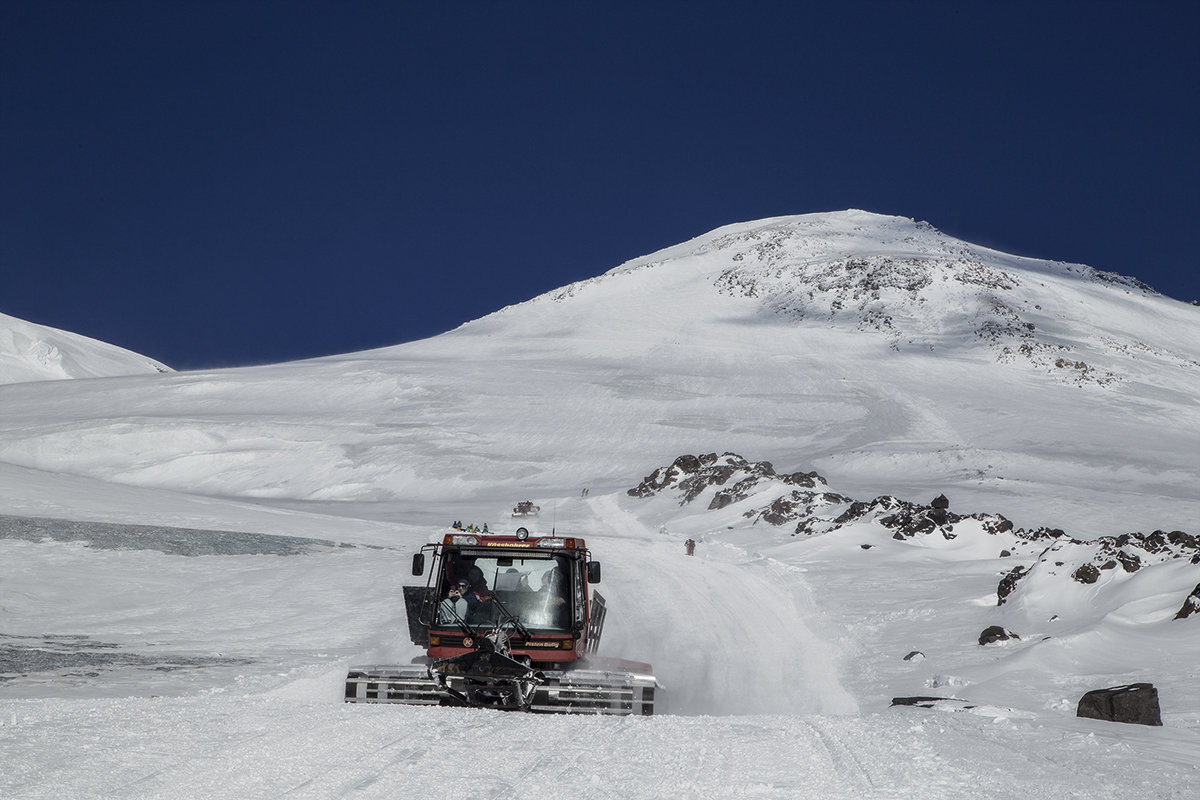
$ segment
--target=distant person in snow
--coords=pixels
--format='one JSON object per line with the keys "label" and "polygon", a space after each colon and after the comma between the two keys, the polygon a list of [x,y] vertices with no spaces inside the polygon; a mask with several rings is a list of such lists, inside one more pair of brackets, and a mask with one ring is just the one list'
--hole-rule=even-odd
{"label": "distant person in snow", "polygon": [[695,551],[696,543],[694,539],[689,538],[685,542],[685,551],[687,556],[693,556]]}

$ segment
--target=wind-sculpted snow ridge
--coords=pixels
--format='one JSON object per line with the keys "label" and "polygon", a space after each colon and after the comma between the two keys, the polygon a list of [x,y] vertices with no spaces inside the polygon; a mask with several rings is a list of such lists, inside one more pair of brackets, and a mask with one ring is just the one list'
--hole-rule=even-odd
{"label": "wind-sculpted snow ridge", "polygon": [[[707,500],[708,512],[731,508],[752,523],[791,528],[791,536],[818,536],[850,529],[860,532],[872,529],[895,540],[965,553],[977,558],[1012,558],[1020,563],[1003,573],[996,590],[996,606],[1015,599],[1026,616],[1034,608],[1038,617],[1064,619],[1073,613],[1074,604],[1086,602],[1061,586],[1064,581],[1095,588],[1087,602],[1096,605],[1095,597],[1117,593],[1131,576],[1143,568],[1175,562],[1184,567],[1200,564],[1200,538],[1181,531],[1125,534],[1085,540],[1072,537],[1059,528],[1019,528],[1003,515],[986,513],[958,514],[949,510],[949,500],[942,494],[926,505],[885,495],[869,501],[857,501],[830,490],[827,481],[815,472],[778,475],[770,462],[751,462],[736,453],[679,456],[672,464],[656,470],[626,494],[645,499],[660,495],[676,497],[679,507]],[[1178,618],[1190,617],[1194,601],[1180,594]],[[866,541],[862,548],[877,547],[879,541]]]}
{"label": "wind-sculpted snow ridge", "polygon": [[157,361],[119,347],[82,336],[0,314],[0,384],[93,377],[111,377],[139,374],[170,373],[171,369]]}

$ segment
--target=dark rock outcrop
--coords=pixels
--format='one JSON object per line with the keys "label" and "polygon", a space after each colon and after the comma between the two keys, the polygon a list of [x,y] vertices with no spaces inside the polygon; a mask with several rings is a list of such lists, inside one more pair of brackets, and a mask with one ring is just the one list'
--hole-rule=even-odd
{"label": "dark rock outcrop", "polygon": [[1037,563],[1019,572],[1013,571],[1003,577],[997,590],[999,606],[1017,589],[1017,583],[1031,574],[1050,575],[1063,574],[1084,585],[1098,584],[1103,576],[1107,580],[1113,579],[1113,574],[1128,574],[1136,572],[1145,566],[1180,559],[1187,559],[1194,563],[1200,563],[1200,538],[1181,531],[1166,532],[1159,530],[1149,534],[1137,532],[1102,537],[1086,542],[1068,536],[1060,530],[1042,528],[1030,531],[1017,529],[1013,532],[1020,538],[1033,542],[1045,541],[1047,545]]}
{"label": "dark rock outcrop", "polygon": [[[825,480],[815,472],[805,473],[777,474],[769,461],[751,462],[738,454],[727,452],[719,456],[715,453],[679,456],[670,466],[661,468],[645,478],[639,485],[626,493],[631,496],[645,498],[667,491],[680,492],[680,506],[691,502],[709,488],[722,487],[710,501],[709,510],[717,510],[745,499],[763,488],[768,482],[814,490],[826,486]],[[790,511],[788,497],[780,498],[775,514],[784,516]],[[790,501],[800,500],[805,493],[793,491]]]}
{"label": "dark rock outcrop", "polygon": [[1158,726],[1162,725],[1157,689],[1151,683],[1136,683],[1128,685],[1090,691],[1083,695],[1077,706],[1077,716],[1109,721]]}
{"label": "dark rock outcrop", "polygon": [[1027,573],[1027,569],[1022,566],[1017,566],[1005,574],[998,584],[997,591],[998,600],[997,605],[1003,605],[1016,587],[1019,580]]}
{"label": "dark rock outcrop", "polygon": [[1200,611],[1200,584],[1198,584],[1187,597],[1182,606],[1173,619],[1185,619]]}
{"label": "dark rock outcrop", "polygon": [[890,706],[909,706],[955,712],[968,711],[977,707],[958,698],[948,698],[929,696],[914,696],[910,697],[893,697]]}
{"label": "dark rock outcrop", "polygon": [[994,625],[985,629],[980,633],[978,641],[980,645],[987,645],[999,641],[1005,641],[1011,639],[1015,639],[1020,640],[1019,636],[1007,630],[1000,626]]}
{"label": "dark rock outcrop", "polygon": [[[704,496],[709,510],[721,510],[738,503],[743,518],[777,527],[793,526],[792,535],[812,536],[830,533],[849,525],[872,526],[888,531],[896,542],[932,536],[950,541],[964,534],[1010,535],[999,557],[1027,557],[1034,547],[1042,551],[1037,563],[1018,565],[1002,575],[997,588],[997,605],[1003,605],[1032,574],[1036,580],[1065,580],[1068,576],[1081,584],[1103,586],[1145,566],[1185,557],[1200,565],[1200,538],[1181,531],[1125,534],[1081,541],[1056,528],[1019,528],[1002,515],[978,513],[963,516],[949,510],[949,499],[941,493],[926,506],[884,494],[870,501],[857,501],[829,490],[826,480],[816,472],[777,473],[770,461],[752,462],[734,452],[680,455],[671,465],[659,468],[626,493],[643,499],[669,492],[682,507]],[[1179,614],[1187,617],[1196,611],[1186,604]]]}

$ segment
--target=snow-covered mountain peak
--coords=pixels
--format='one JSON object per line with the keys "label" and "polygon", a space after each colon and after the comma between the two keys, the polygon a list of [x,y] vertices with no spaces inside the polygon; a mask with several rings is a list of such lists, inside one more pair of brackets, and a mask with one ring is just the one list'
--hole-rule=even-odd
{"label": "snow-covered mountain peak", "polygon": [[[648,343],[703,328],[710,337],[712,320],[736,321],[745,327],[788,327],[809,331],[821,329],[854,334],[855,347],[911,353],[969,353],[988,362],[1019,363],[1065,383],[1110,386],[1137,373],[1133,360],[1146,356],[1191,369],[1200,357],[1196,309],[1162,296],[1138,280],[1082,265],[1011,255],[953,238],[925,222],[855,210],[784,217],[730,225],[621,265],[593,279],[572,284],[505,311],[528,337],[536,326],[556,327],[552,314],[528,312],[545,301],[565,305],[572,325],[596,338],[616,329]],[[1183,336],[1167,331],[1175,321],[1186,329]]]}
{"label": "snow-covered mountain peak", "polygon": [[[786,471],[817,469],[850,497],[907,496],[928,486],[976,500],[974,507],[1065,529],[1086,518],[1100,532],[1179,527],[1177,502],[1193,503],[1200,424],[1200,310],[1124,283],[1093,279],[1087,268],[1006,255],[962,242],[914,220],[849,211],[731,225],[421,341],[305,362],[96,385],[56,386],[50,403],[38,387],[7,387],[0,462],[139,486],[253,498],[379,500],[411,495],[458,497],[480,489],[528,494],[568,486],[624,483],[628,475],[684,451],[753,453]],[[1087,469],[1075,468],[1072,453],[1086,453]],[[1155,492],[1173,498],[1168,505],[1149,498]],[[111,407],[130,420],[113,424]],[[185,420],[163,418],[163,406]]]}
{"label": "snow-covered mountain peak", "polygon": [[[1080,281],[1110,283],[1154,295],[1152,288],[1135,279],[1081,265],[1011,255],[952,237],[925,221],[852,209],[843,211],[777,217],[723,226],[703,235],[622,264],[605,274],[612,275],[687,257],[718,253],[745,273],[776,272],[781,266],[840,262],[847,259],[874,262],[874,274],[887,273],[878,264],[941,266],[945,271],[966,273],[965,282],[980,282],[979,265],[987,265],[988,271],[1005,273],[1011,281],[1022,273],[1058,275]],[[864,267],[862,263],[850,264],[851,271]],[[901,273],[910,274],[912,270],[899,267]],[[900,279],[900,284],[911,285],[911,281]]]}
{"label": "snow-covered mountain peak", "polygon": [[173,372],[169,367],[145,356],[77,334],[25,321],[0,313],[0,384],[95,377],[108,377]]}

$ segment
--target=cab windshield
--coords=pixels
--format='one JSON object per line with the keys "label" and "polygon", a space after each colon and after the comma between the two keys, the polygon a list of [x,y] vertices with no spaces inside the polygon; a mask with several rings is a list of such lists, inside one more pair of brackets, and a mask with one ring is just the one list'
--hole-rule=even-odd
{"label": "cab windshield", "polygon": [[443,624],[455,623],[457,618],[473,626],[486,626],[507,620],[506,612],[530,630],[565,631],[570,629],[572,616],[571,559],[562,556],[523,554],[519,556],[482,552],[461,551],[446,554],[439,589],[440,604],[437,622]]}

